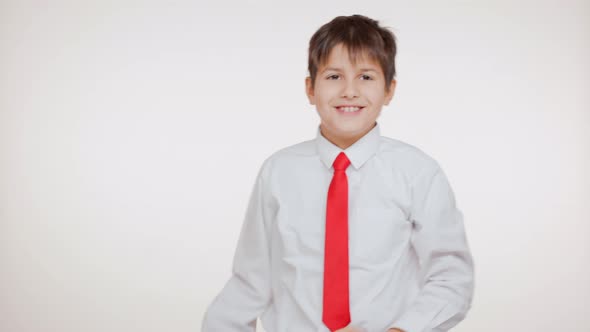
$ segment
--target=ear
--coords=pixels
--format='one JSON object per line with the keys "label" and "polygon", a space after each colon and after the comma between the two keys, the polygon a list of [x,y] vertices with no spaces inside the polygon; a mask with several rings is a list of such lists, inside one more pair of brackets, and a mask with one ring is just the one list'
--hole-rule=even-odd
{"label": "ear", "polygon": [[391,81],[389,89],[385,97],[385,101],[384,104],[388,106],[393,97],[395,92],[396,84],[397,83],[395,79]]}
{"label": "ear", "polygon": [[314,90],[313,92],[311,77],[307,76],[305,80],[305,91],[311,105],[315,105],[315,99]]}

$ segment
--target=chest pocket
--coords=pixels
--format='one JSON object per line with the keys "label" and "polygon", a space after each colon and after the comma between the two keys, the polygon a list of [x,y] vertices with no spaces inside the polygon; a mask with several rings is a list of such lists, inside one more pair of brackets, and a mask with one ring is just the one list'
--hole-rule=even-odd
{"label": "chest pocket", "polygon": [[410,221],[406,219],[405,215],[402,210],[392,207],[375,206],[373,207],[358,207],[354,216],[354,220],[350,225],[349,229],[351,250],[350,255],[352,259],[359,259],[363,262],[378,264],[393,259],[397,259],[409,240],[411,235],[412,225]]}

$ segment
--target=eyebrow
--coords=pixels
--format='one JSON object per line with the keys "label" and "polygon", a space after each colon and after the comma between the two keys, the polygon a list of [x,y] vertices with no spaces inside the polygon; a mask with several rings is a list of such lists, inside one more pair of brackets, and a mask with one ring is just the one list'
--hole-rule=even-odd
{"label": "eyebrow", "polygon": [[[327,67],[329,68],[325,68],[322,72],[323,73],[330,70],[340,72],[342,71],[342,69],[334,67]],[[363,72],[372,71],[376,73],[377,73],[377,70],[373,68],[361,68],[360,71]]]}

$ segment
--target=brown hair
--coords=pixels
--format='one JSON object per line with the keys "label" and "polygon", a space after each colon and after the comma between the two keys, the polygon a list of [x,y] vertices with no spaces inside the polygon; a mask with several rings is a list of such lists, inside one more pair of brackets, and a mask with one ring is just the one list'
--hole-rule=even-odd
{"label": "brown hair", "polygon": [[346,47],[352,63],[355,64],[358,57],[366,54],[371,59],[379,63],[385,77],[385,90],[389,91],[390,84],[395,76],[395,58],[397,51],[395,35],[388,28],[379,26],[379,22],[362,15],[355,14],[350,16],[339,16],[319,28],[310,39],[308,54],[308,69],[311,79],[311,86],[314,87],[318,68],[326,62],[333,47],[341,43]]}

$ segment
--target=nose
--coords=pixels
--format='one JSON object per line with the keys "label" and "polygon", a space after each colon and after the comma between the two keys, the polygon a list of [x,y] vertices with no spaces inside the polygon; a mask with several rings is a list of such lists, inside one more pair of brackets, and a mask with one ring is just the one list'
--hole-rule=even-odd
{"label": "nose", "polygon": [[358,91],[358,87],[356,82],[353,78],[353,80],[347,79],[345,81],[342,93],[342,97],[345,98],[354,98],[358,97],[359,92]]}

